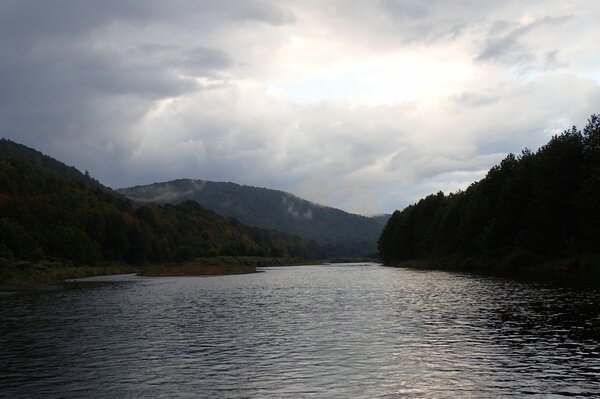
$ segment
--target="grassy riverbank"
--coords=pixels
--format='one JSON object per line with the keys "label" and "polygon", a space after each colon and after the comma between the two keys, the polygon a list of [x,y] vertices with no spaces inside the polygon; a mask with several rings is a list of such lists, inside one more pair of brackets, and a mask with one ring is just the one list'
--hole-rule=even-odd
{"label": "grassy riverbank", "polygon": [[517,251],[499,258],[482,256],[478,257],[447,257],[431,259],[420,259],[391,262],[387,266],[398,267],[404,267],[425,270],[465,271],[469,272],[495,274],[506,274],[554,278],[570,278],[600,280],[600,255],[592,254],[587,254],[558,259],[542,259],[526,252]]}
{"label": "grassy riverbank", "polygon": [[90,277],[104,275],[109,275],[131,273],[138,273],[141,268],[130,265],[124,264],[108,264],[89,266],[75,266],[59,262],[45,261],[33,262],[21,261],[9,259],[0,259],[0,288],[15,288],[39,285],[70,279]]}
{"label": "grassy riverbank", "polygon": [[257,267],[302,264],[307,262],[299,259],[289,258],[246,257],[221,256],[221,257],[198,258],[192,261],[182,263],[162,265],[153,265],[142,268],[140,275],[147,276],[187,276],[210,275],[220,275],[256,273]]}
{"label": "grassy riverbank", "polygon": [[82,278],[96,276],[135,273],[145,276],[187,276],[244,274],[257,272],[257,267],[307,264],[304,260],[292,258],[242,257],[224,257],[198,258],[189,262],[166,264],[147,264],[138,266],[122,263],[110,263],[98,265],[86,266],[82,265],[76,266],[59,262],[46,261],[32,262],[9,259],[0,259],[0,288],[8,289],[32,286],[51,283],[71,279]]}

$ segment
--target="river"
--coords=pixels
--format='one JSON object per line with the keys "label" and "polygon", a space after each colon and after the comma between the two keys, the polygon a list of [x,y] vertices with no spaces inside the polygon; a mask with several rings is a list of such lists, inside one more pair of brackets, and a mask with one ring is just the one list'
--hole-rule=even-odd
{"label": "river", "polygon": [[389,268],[373,264],[357,264],[266,268],[258,274],[208,277],[146,278],[131,276],[102,277],[67,284],[59,289],[0,296],[0,398],[399,398],[520,397],[531,395],[562,397],[600,397],[600,289],[593,285],[527,281],[454,273]]}

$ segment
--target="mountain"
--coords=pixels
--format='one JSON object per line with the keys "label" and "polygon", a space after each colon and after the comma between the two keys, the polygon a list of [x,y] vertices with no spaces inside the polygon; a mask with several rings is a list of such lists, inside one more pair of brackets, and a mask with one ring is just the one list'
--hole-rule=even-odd
{"label": "mountain", "polygon": [[555,136],[536,152],[525,149],[518,157],[510,153],[500,164],[490,169],[485,178],[473,184],[464,191],[448,195],[442,193],[432,194],[401,211],[395,211],[383,231],[379,243],[380,254],[386,263],[396,263],[400,261],[450,258],[464,264],[470,263],[480,267],[490,268],[496,261],[496,267],[514,270],[539,262],[566,260],[565,270],[595,269],[600,276],[600,116],[592,115],[583,131],[573,128]]}
{"label": "mountain", "polygon": [[316,244],[288,234],[244,225],[235,220],[221,216],[190,200],[176,205],[138,204],[124,197],[77,170],[26,146],[3,140],[0,143],[0,259],[34,260],[56,260],[82,264],[91,264],[101,261],[120,261],[131,263],[185,261],[194,258],[226,255],[249,256],[294,257],[309,259],[325,257],[324,250]]}
{"label": "mountain", "polygon": [[218,213],[236,219],[245,224],[284,232],[300,236],[309,240],[314,240],[326,247],[330,256],[363,256],[377,251],[376,243],[389,216],[367,217],[348,213],[338,209],[318,205],[281,191],[229,183],[198,180],[180,179],[172,181],[116,190],[131,199],[143,203],[170,203],[175,204],[190,200],[196,201],[201,205]]}
{"label": "mountain", "polygon": [[21,144],[2,138],[0,140],[0,157],[18,159],[23,161],[34,167],[39,168],[58,177],[71,178],[81,182],[89,186],[107,189],[110,190],[95,179],[91,178],[88,173],[82,173],[74,167],[65,164],[36,150]]}

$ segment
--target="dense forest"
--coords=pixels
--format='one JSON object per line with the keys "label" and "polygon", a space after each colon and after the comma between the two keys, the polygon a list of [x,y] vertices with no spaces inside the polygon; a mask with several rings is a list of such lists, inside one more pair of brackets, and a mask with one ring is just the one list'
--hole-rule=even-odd
{"label": "dense forest", "polygon": [[439,259],[445,257],[464,259],[475,257],[508,261],[508,266],[517,268],[525,262],[576,257],[595,258],[600,250],[600,116],[592,115],[583,131],[574,128],[555,136],[536,152],[525,150],[519,155],[510,154],[498,165],[491,168],[484,179],[472,184],[464,191],[446,195],[441,192],[427,196],[415,204],[393,214],[383,231],[379,241],[380,254],[385,263],[391,264],[414,259]]}
{"label": "dense forest", "polygon": [[117,190],[121,193],[138,202],[152,202],[176,204],[188,200],[196,201],[201,205],[222,215],[234,218],[245,224],[284,232],[315,241],[326,248],[329,256],[363,256],[377,252],[377,241],[389,215],[383,215],[379,217],[368,217],[348,213],[341,210],[315,204],[286,192],[232,183],[182,179],[172,181],[128,188]]}
{"label": "dense forest", "polygon": [[5,140],[0,141],[0,258],[29,260],[33,261],[45,259],[69,262],[75,264],[91,264],[102,261],[122,261],[130,263],[185,261],[197,257],[220,256],[263,256],[313,259],[325,257],[323,250],[316,243],[274,231],[245,226],[233,219],[223,217],[191,201],[176,205],[138,204],[116,193],[75,169],[18,144]]}

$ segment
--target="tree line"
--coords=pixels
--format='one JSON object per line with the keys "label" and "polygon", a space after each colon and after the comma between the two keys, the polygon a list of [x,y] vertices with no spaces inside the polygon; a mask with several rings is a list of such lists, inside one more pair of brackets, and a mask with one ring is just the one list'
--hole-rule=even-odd
{"label": "tree line", "polygon": [[466,190],[445,195],[441,192],[427,196],[415,204],[394,213],[383,230],[378,244],[381,257],[385,263],[416,259],[432,259],[451,256],[459,258],[482,256],[498,259],[511,254],[524,254],[535,258],[556,259],[590,253],[597,253],[600,249],[600,116],[592,115],[582,132],[575,127],[555,136],[536,152],[526,149],[519,155],[510,154],[497,165],[491,168],[483,179],[470,185]]}
{"label": "tree line", "polygon": [[17,157],[1,156],[0,161],[0,258],[11,258],[36,261],[46,259],[70,262],[76,264],[91,264],[103,261],[122,261],[130,263],[186,261],[198,257],[221,256],[261,256],[315,259],[324,257],[323,249],[313,242],[274,231],[245,226],[235,220],[223,217],[190,201],[177,205],[137,204],[99,184],[88,184],[85,179],[74,176],[64,176],[31,164]]}

